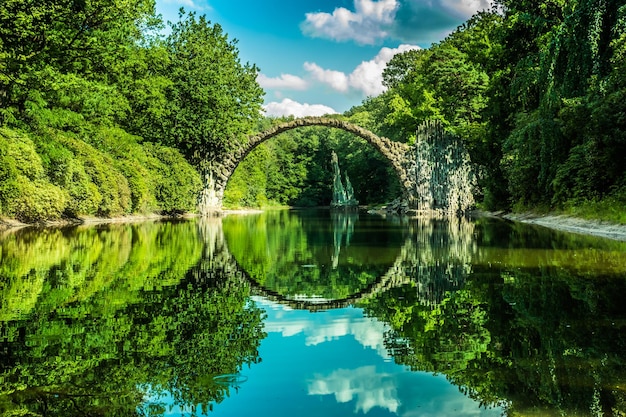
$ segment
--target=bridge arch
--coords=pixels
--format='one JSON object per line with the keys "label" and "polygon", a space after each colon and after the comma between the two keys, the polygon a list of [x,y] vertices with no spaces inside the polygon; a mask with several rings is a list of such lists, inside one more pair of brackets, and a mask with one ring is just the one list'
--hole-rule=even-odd
{"label": "bridge arch", "polygon": [[413,194],[414,182],[410,179],[407,168],[409,162],[407,158],[410,148],[407,144],[392,141],[386,138],[378,136],[370,131],[352,123],[334,118],[326,117],[304,117],[276,125],[263,132],[248,136],[246,141],[241,147],[212,168],[212,177],[209,181],[211,189],[210,196],[204,197],[207,201],[203,205],[211,210],[221,208],[225,189],[230,178],[242,160],[255,148],[262,143],[284,132],[302,127],[319,126],[340,129],[360,137],[370,144],[389,161],[403,187],[404,198],[410,201]]}

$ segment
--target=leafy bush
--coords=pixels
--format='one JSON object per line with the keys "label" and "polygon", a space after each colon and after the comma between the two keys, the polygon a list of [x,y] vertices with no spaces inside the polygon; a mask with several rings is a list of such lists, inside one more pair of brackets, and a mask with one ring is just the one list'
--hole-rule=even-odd
{"label": "leafy bush", "polygon": [[6,144],[6,158],[12,161],[18,173],[23,175],[32,180],[45,177],[45,172],[42,163],[41,157],[37,154],[35,146],[33,142],[27,135],[6,129],[0,129],[0,137],[3,137]]}
{"label": "leafy bush", "polygon": [[189,165],[180,153],[173,149],[150,143],[140,144],[138,137],[130,134],[121,129],[107,127],[98,129],[89,139],[90,143],[101,151],[111,156],[116,168],[126,177],[130,188],[132,207],[132,212],[150,212],[157,211],[168,213],[191,211],[195,208],[198,194],[201,184],[199,175],[193,167]]}
{"label": "leafy bush", "polygon": [[37,153],[33,142],[28,136],[5,129],[0,129],[0,166],[0,206],[3,214],[27,222],[35,222],[59,218],[64,210],[67,198],[65,193],[61,188],[50,183],[46,177],[41,157]]}
{"label": "leafy bush", "polygon": [[16,181],[18,174],[14,159],[9,156],[8,151],[9,145],[4,135],[4,131],[0,129],[0,214],[6,214],[5,209],[7,202],[11,201],[17,194],[17,186]]}
{"label": "leafy bush", "polygon": [[601,199],[573,199],[566,202],[564,210],[566,214],[588,219],[592,219],[611,222],[621,224],[626,224],[626,212],[623,210],[626,205],[626,185],[622,185],[621,187],[617,188],[607,196]]}
{"label": "leafy bush", "polygon": [[194,211],[197,205],[197,198],[202,185],[199,173],[189,164],[177,150],[151,143],[144,143],[142,147],[148,156],[148,165],[154,185],[154,191],[157,202],[158,209],[164,213],[170,213]]}
{"label": "leafy bush", "polygon": [[154,175],[149,169],[148,157],[144,150],[138,142],[138,138],[118,128],[101,127],[87,139],[91,144],[102,152],[110,155],[115,166],[124,176],[127,180],[131,196],[131,211],[144,213],[155,210],[157,206],[154,190]]}
{"label": "leafy bush", "polygon": [[[78,161],[84,168],[85,173],[96,186],[101,198],[95,214],[99,216],[108,217],[119,215],[128,214],[132,211],[132,206],[131,193],[128,181],[120,171],[116,168],[113,160],[110,156],[103,153],[86,143],[67,135],[59,136],[60,142],[68,148],[72,150]],[[97,201],[97,195],[95,192],[93,195]]]}
{"label": "leafy bush", "polygon": [[179,213],[194,210],[201,185],[199,174],[176,150],[153,144],[138,144],[137,138],[118,128],[97,128],[86,126],[91,133],[90,140],[96,147],[85,142],[72,133],[64,132],[46,128],[38,129],[33,141],[27,134],[0,128],[0,213],[27,222],[45,221],[63,216],[76,217],[83,215],[106,216],[115,216],[139,212]]}
{"label": "leafy bush", "polygon": [[54,134],[48,132],[39,142],[38,147],[39,155],[41,156],[44,167],[50,182],[61,187],[67,191],[67,203],[64,214],[71,217],[76,217],[82,215],[95,215],[102,200],[102,196],[97,187],[91,180],[87,174],[83,165],[68,148],[58,142],[58,133]]}
{"label": "leafy bush", "polygon": [[32,181],[21,174],[17,179],[16,197],[8,202],[6,210],[8,215],[24,222],[35,222],[60,218],[64,211],[66,204],[66,194],[61,188],[50,183],[44,180],[38,180]]}

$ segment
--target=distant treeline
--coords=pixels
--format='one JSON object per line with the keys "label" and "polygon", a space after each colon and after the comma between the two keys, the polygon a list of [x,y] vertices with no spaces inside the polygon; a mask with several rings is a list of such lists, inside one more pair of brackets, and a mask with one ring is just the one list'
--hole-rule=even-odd
{"label": "distant treeline", "polygon": [[[228,39],[219,25],[187,13],[162,36],[163,22],[155,14],[153,0],[132,0],[122,7],[114,0],[95,0],[87,2],[5,0],[0,6],[0,123],[3,127],[0,143],[0,188],[0,214],[30,220],[85,214],[105,216],[147,210],[190,211],[210,165],[232,150],[246,135],[281,121],[261,118],[263,92],[256,81],[258,67],[240,63],[235,42]],[[428,48],[395,55],[382,76],[388,90],[339,116],[392,140],[412,143],[417,126],[427,119],[437,119],[464,140],[479,171],[479,207],[491,210],[528,209],[560,210],[626,222],[626,18],[626,0],[522,1],[498,0],[491,11],[480,12],[442,41]],[[383,203],[399,195],[399,187],[390,166],[368,144],[340,131],[323,128],[304,128],[290,131],[258,147],[238,168],[224,196],[228,206],[321,205],[330,202],[330,154],[336,151],[342,171],[347,172],[361,204]],[[30,149],[27,158],[20,147]]]}

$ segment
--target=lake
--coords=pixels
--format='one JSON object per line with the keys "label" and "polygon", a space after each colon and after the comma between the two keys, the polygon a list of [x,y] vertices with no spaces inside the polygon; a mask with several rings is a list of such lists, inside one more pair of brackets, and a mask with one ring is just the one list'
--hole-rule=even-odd
{"label": "lake", "polygon": [[0,415],[13,416],[350,416],[617,416],[626,414],[626,243],[567,233],[492,218],[460,219],[413,219],[321,210],[278,210],[249,215],[230,215],[220,218],[56,228],[11,230],[0,235]]}

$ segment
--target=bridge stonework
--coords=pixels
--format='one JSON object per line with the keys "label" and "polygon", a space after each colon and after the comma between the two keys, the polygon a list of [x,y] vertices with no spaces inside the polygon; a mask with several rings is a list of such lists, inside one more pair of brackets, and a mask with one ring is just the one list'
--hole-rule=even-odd
{"label": "bridge stonework", "polygon": [[227,183],[241,161],[256,147],[267,140],[287,131],[303,127],[318,126],[341,129],[360,137],[376,148],[390,163],[403,186],[403,197],[410,202],[415,200],[413,196],[415,187],[415,181],[411,179],[409,167],[411,162],[408,158],[410,147],[404,143],[394,142],[384,137],[380,137],[369,131],[351,123],[333,118],[323,117],[305,117],[276,125],[264,132],[249,136],[246,143],[219,164],[213,166],[211,178],[207,179],[211,187],[201,199],[205,201],[200,203],[201,213],[217,211],[221,209],[224,193]]}
{"label": "bridge stonework", "polygon": [[[407,202],[410,209],[453,211],[457,212],[466,210],[474,202],[471,197],[460,205],[446,201],[441,205],[445,198],[427,197],[421,194],[425,192],[433,194],[432,186],[424,188],[424,184],[447,182],[446,177],[457,178],[459,175],[452,175],[448,172],[434,172],[432,162],[426,164],[420,160],[420,141],[414,146],[392,141],[384,137],[380,137],[368,130],[349,122],[329,117],[305,117],[276,125],[261,133],[248,136],[245,143],[220,163],[214,165],[206,181],[209,186],[201,193],[199,206],[201,214],[208,215],[221,210],[225,189],[230,178],[242,160],[256,147],[267,140],[287,131],[303,127],[318,126],[340,129],[358,136],[370,144],[389,161],[398,178],[403,190],[403,200]],[[418,139],[429,135],[429,131],[435,133],[430,136],[439,141],[443,127],[432,122],[423,124],[418,130]],[[451,156],[450,152],[442,153],[437,146],[432,146],[428,156],[429,160],[449,160]],[[451,194],[447,186],[444,191],[442,195]],[[422,203],[429,199],[427,207]],[[438,178],[435,180],[431,177],[436,174]],[[424,167],[426,167],[426,177],[424,177]],[[455,172],[459,172],[459,168],[455,168]],[[469,195],[465,191],[462,195]]]}

